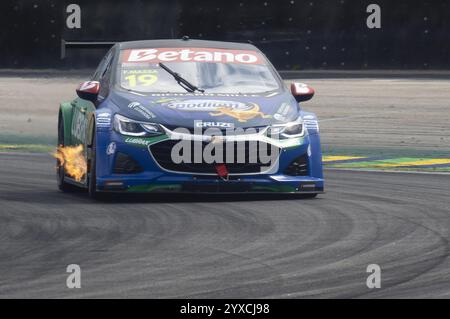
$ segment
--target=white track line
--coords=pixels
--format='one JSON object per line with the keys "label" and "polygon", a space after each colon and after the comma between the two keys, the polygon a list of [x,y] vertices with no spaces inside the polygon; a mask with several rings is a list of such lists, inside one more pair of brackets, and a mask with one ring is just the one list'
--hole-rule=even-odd
{"label": "white track line", "polygon": [[434,175],[446,175],[450,176],[450,172],[443,172],[413,171],[409,171],[389,170],[379,170],[359,169],[338,168],[326,168],[325,166],[324,170],[327,171],[327,170],[332,171],[340,171],[359,172],[363,172],[386,173],[407,174],[415,174]]}

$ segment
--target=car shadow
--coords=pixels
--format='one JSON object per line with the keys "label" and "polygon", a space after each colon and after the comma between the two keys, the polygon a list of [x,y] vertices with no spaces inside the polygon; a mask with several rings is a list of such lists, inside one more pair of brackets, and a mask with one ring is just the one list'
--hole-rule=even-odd
{"label": "car shadow", "polygon": [[97,200],[103,203],[171,203],[175,202],[177,203],[190,202],[188,203],[197,202],[223,202],[266,201],[289,200],[311,200],[311,198],[301,194],[274,194],[268,193],[263,194],[239,193],[234,194],[206,193],[191,193],[187,194],[181,193],[136,193],[130,194],[132,193],[125,194],[119,193],[117,194],[102,194]]}
{"label": "car shadow", "polygon": [[[213,202],[268,201],[291,200],[312,200],[303,194],[288,194],[266,193],[262,194],[250,193],[220,194],[222,193],[126,193],[101,193],[97,199],[91,199],[85,190],[75,190],[71,192],[64,193],[55,189],[56,190],[44,190],[25,193],[21,191],[11,191],[0,194],[0,201],[7,201],[48,205],[53,204],[63,205],[76,203],[85,204],[100,203],[104,204],[125,203],[174,203]],[[320,195],[316,199],[320,199]]]}

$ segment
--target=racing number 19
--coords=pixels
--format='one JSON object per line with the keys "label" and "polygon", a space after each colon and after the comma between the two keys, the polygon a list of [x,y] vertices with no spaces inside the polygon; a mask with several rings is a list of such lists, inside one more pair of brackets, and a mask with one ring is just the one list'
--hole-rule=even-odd
{"label": "racing number 19", "polygon": [[132,75],[126,76],[125,79],[128,83],[128,87],[145,86],[150,86],[156,82],[157,80],[157,75],[155,74],[143,74],[139,75],[133,74]]}

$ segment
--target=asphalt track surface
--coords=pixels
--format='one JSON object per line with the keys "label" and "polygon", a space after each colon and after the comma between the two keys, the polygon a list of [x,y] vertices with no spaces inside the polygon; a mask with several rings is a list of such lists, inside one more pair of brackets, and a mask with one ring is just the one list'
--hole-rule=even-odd
{"label": "asphalt track surface", "polygon": [[[162,196],[116,197],[98,202],[89,199],[85,193],[64,194],[57,191],[54,173],[54,161],[47,154],[0,154],[0,297],[141,297],[238,298],[261,297],[267,298],[356,297],[433,297],[450,298],[449,226],[450,197],[449,193],[450,175],[364,172],[326,170],[327,193],[313,200],[282,196]],[[366,266],[375,263],[382,267],[382,289],[368,289],[366,285]],[[80,264],[82,289],[66,288],[66,267],[70,264]]]}

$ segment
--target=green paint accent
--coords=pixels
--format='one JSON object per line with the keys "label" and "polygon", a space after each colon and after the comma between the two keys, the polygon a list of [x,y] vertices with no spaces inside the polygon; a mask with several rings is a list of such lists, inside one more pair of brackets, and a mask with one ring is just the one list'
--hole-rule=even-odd
{"label": "green paint accent", "polygon": [[[72,123],[73,107],[71,103],[72,102],[62,102],[60,106],[60,110],[62,114],[62,118],[64,125],[64,144],[66,145],[70,145],[71,141],[71,129]],[[55,130],[57,133],[56,129]]]}
{"label": "green paint accent", "polygon": [[299,146],[304,144],[304,137],[294,138],[282,140],[272,139],[273,138],[262,136],[261,141],[275,145],[277,147],[287,150],[299,147]]}
{"label": "green paint accent", "polygon": [[297,190],[296,188],[288,185],[278,185],[274,186],[254,186],[252,189],[252,191],[274,192],[287,192],[285,193],[292,192],[296,192]]}
{"label": "green paint accent", "polygon": [[[79,140],[74,136],[72,136],[72,132],[73,118],[77,112],[84,114],[85,128],[87,134],[84,136],[90,137],[91,135],[90,133],[92,129],[92,125],[96,125],[93,122],[95,118],[94,114],[96,110],[95,105],[90,101],[85,100],[80,98],[77,98],[71,102],[72,109],[73,109],[71,121],[69,128],[70,134],[70,145],[76,145],[83,144],[86,151],[87,149],[87,145],[88,141],[84,137]],[[66,141],[66,135],[65,136],[65,143]]]}
{"label": "green paint accent", "polygon": [[302,137],[293,139],[285,140],[281,140],[282,143],[281,146],[284,150],[287,150],[294,149],[304,144],[304,138]]}
{"label": "green paint accent", "polygon": [[128,190],[130,192],[144,192],[165,191],[180,191],[182,186],[179,184],[149,184],[145,185],[138,185],[129,187]]}
{"label": "green paint accent", "polygon": [[145,138],[139,137],[125,137],[124,140],[125,143],[134,145],[138,147],[146,148],[150,145],[160,141],[168,139],[168,136],[164,134],[165,135],[160,135],[158,136]]}
{"label": "green paint accent", "polygon": [[[149,184],[145,185],[130,186],[128,189],[129,192],[146,192],[167,191],[172,191],[177,192],[181,191],[182,186],[179,184]],[[288,185],[277,185],[273,186],[254,186],[251,192],[279,192],[286,193],[297,192],[296,188]]]}

